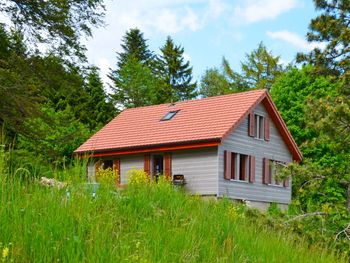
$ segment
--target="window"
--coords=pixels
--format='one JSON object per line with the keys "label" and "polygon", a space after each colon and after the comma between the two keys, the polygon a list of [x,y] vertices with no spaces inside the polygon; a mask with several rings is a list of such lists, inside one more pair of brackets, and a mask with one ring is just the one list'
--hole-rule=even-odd
{"label": "window", "polygon": [[225,179],[229,180],[248,181],[253,183],[255,180],[255,157],[253,156],[249,156],[244,154],[229,152],[230,151],[225,151],[224,172]]}
{"label": "window", "polygon": [[258,139],[264,139],[264,117],[259,115],[255,114],[255,132],[254,137]]}
{"label": "window", "polygon": [[164,121],[172,119],[177,113],[179,110],[175,111],[171,111],[166,114],[166,115],[161,118],[161,121]]}
{"label": "window", "polygon": [[288,186],[289,179],[287,179],[283,182],[280,181],[276,178],[279,173],[279,172],[287,165],[283,162],[272,160],[270,160],[266,158],[264,158],[264,160],[263,167],[264,165],[263,172],[263,182],[264,184],[275,185],[282,185],[282,182],[284,187]]}
{"label": "window", "polygon": [[101,168],[103,169],[107,169],[109,168],[113,169],[113,160],[104,160],[103,159],[102,164]]}

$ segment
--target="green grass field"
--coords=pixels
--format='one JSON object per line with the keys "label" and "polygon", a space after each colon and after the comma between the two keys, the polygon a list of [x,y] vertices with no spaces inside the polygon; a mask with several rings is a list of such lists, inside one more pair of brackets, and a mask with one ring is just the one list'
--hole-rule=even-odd
{"label": "green grass field", "polygon": [[[136,185],[123,190],[118,190],[105,186],[100,186],[94,199],[91,194],[91,190],[84,183],[71,181],[68,187],[69,196],[66,189],[47,188],[31,180],[19,180],[9,176],[4,169],[0,169],[1,176],[0,183],[0,260],[11,262],[171,262],[342,262],[342,260],[319,248],[308,247],[303,241],[298,241],[286,233],[274,231],[262,224],[251,223],[243,206],[235,206],[228,200],[203,200],[197,196],[190,196],[173,188],[165,183],[144,186]],[[78,169],[65,172],[65,178],[83,178],[83,169]]]}

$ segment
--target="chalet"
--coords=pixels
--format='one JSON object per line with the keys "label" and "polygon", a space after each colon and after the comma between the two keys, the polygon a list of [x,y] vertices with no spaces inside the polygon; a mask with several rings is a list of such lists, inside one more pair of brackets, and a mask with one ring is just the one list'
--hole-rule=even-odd
{"label": "chalet", "polygon": [[87,172],[89,177],[94,178],[95,171],[100,167],[113,167],[120,176],[119,185],[127,184],[126,172],[133,168],[145,170],[153,179],[157,176],[163,175],[169,177],[185,178],[186,183],[185,187],[191,192],[196,194],[221,197],[226,196],[233,199],[248,200],[251,205],[263,208],[273,202],[283,206],[291,202],[291,179],[280,182],[273,176],[280,166],[293,161],[301,162],[302,156],[297,146],[266,89],[187,101],[135,108],[126,109],[78,148],[75,152],[81,155],[89,155],[93,161],[88,164]]}

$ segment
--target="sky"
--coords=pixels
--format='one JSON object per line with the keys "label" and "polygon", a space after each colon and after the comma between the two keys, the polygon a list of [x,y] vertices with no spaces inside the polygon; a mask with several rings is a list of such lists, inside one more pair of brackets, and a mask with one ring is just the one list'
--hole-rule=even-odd
{"label": "sky", "polygon": [[297,52],[308,51],[317,44],[308,43],[305,39],[309,22],[316,14],[312,0],[128,0],[106,0],[106,27],[94,29],[92,38],[86,40],[85,44],[88,49],[88,56],[89,62],[99,67],[104,81],[108,79],[106,75],[117,62],[116,53],[121,51],[121,40],[127,30],[137,27],[143,32],[149,46],[152,51],[159,54],[159,49],[165,42],[166,38],[169,34],[177,45],[183,46],[185,50],[185,56],[193,67],[193,78],[198,81],[207,68],[220,67],[223,55],[227,58],[234,70],[239,71],[240,61],[244,60],[245,54],[251,52],[262,41],[273,54],[281,57],[282,63],[288,63],[294,60]]}

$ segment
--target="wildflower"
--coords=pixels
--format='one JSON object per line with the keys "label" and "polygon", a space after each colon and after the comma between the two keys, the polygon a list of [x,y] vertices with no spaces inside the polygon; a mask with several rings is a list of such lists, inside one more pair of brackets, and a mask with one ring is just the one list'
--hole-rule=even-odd
{"label": "wildflower", "polygon": [[8,258],[9,252],[9,248],[8,247],[4,247],[2,253],[2,257],[4,260],[7,256]]}

